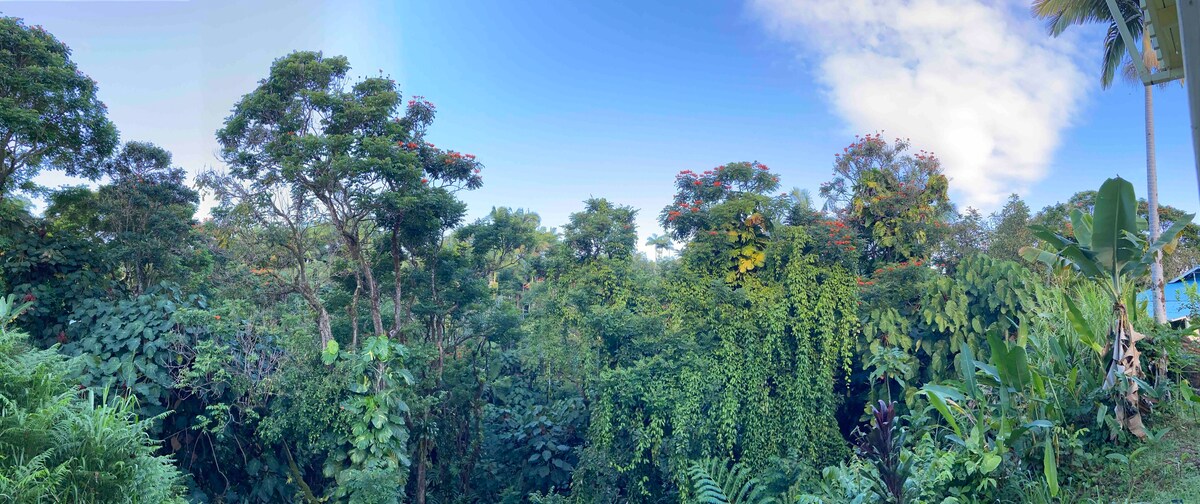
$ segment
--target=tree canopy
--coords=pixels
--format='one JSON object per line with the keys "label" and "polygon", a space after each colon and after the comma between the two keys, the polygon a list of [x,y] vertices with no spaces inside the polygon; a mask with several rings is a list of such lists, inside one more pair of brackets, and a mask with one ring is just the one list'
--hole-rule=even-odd
{"label": "tree canopy", "polygon": [[107,109],[97,96],[97,83],[80,71],[70,57],[70,49],[40,26],[28,26],[21,19],[0,16],[0,143],[0,200],[13,190],[33,188],[32,179],[42,169],[57,169],[72,175],[94,178],[103,173],[105,161],[118,146],[117,128],[107,119]]}

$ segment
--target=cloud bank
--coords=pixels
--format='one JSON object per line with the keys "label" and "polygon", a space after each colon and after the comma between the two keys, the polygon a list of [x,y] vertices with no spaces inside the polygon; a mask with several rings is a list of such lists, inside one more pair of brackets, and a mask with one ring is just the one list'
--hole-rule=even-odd
{"label": "cloud bank", "polygon": [[860,132],[884,130],[886,137],[911,137],[915,147],[936,152],[962,203],[984,209],[994,209],[1011,192],[1019,192],[1044,176],[1063,128],[1067,127],[1086,90],[1085,76],[1073,59],[1069,43],[1052,39],[1029,13],[1029,2],[960,0],[751,0],[751,9],[771,33],[796,45],[802,56],[815,62],[814,72],[836,111]]}

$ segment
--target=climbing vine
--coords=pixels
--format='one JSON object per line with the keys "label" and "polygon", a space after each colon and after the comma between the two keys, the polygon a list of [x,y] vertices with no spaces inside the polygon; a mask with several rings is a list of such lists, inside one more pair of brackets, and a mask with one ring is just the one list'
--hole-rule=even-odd
{"label": "climbing vine", "polygon": [[687,350],[681,355],[649,355],[632,367],[606,370],[593,411],[591,431],[592,449],[608,454],[610,464],[629,487],[631,500],[647,500],[652,483],[665,479],[677,488],[686,488],[686,461],[709,456],[740,459],[750,467],[761,468],[773,457],[798,457],[818,463],[834,463],[846,454],[834,414],[839,404],[839,379],[849,373],[857,321],[855,276],[840,266],[820,265],[804,230],[786,226],[766,246],[763,266],[734,286],[726,282],[725,265],[711,262],[706,252],[687,257],[668,285],[670,305],[667,329],[681,334]]}

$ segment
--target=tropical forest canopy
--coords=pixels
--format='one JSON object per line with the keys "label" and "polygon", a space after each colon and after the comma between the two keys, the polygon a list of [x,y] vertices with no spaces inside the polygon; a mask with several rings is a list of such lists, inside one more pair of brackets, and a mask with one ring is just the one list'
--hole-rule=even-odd
{"label": "tropical forest canopy", "polygon": [[[1015,195],[991,216],[953,206],[939,158],[904,139],[863,134],[834,156],[828,179],[815,194],[789,188],[778,171],[755,160],[736,160],[663,178],[675,195],[657,213],[665,234],[650,237],[654,258],[638,252],[637,210],[606,197],[584,200],[562,229],[547,229],[533,210],[501,206],[471,222],[460,196],[483,186],[487,160],[469,154],[470,137],[437,147],[425,138],[436,125],[436,105],[383,76],[352,79],[346,57],[300,51],[277,58],[215,133],[224,167],[190,179],[162,146],[119,137],[91,81],[52,34],[13,18],[0,18],[0,393],[0,502],[421,503],[566,502],[1067,502],[1165,498],[1192,479],[1197,459],[1171,451],[1200,438],[1192,383],[1200,376],[1193,333],[1155,322],[1137,298],[1159,253],[1169,279],[1200,262],[1200,233],[1190,214],[1160,205],[1161,238],[1151,239],[1145,205],[1119,177],[1036,212]],[[32,183],[37,173],[50,170],[90,177],[94,186],[47,188]],[[197,212],[202,196],[217,202],[206,216]],[[1187,306],[1200,313],[1200,297],[1192,289]]]}

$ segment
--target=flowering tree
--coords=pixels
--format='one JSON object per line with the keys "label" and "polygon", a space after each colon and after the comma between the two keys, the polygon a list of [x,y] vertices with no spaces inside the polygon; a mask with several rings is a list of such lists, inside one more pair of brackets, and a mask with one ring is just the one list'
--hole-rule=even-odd
{"label": "flowering tree", "polygon": [[911,147],[910,141],[897,138],[891,145],[876,134],[859,137],[839,154],[835,154],[834,179],[820,187],[820,194],[827,199],[826,210],[834,211],[854,231],[867,238],[865,256],[871,262],[896,262],[928,257],[947,230],[946,221],[952,210],[947,194],[948,180],[942,173],[939,160],[932,153],[921,150],[914,154],[907,153]]}
{"label": "flowering tree", "polygon": [[768,195],[779,188],[779,178],[765,165],[756,161],[731,163],[698,174],[690,170],[681,171],[676,177],[676,192],[673,204],[664,208],[660,214],[660,222],[675,240],[683,242],[703,243],[729,262],[728,281],[734,281],[751,270],[762,266],[765,260],[765,250],[773,225],[784,217],[790,200],[786,193],[775,196]]}
{"label": "flowering tree", "polygon": [[[410,100],[405,116],[397,115],[403,104],[396,82],[383,76],[367,78],[348,85],[349,62],[342,56],[327,57],[318,52],[296,52],[273,62],[269,77],[239,101],[217,136],[223,148],[222,155],[235,177],[269,185],[280,181],[312,197],[329,220],[355,270],[355,279],[366,289],[374,334],[384,334],[380,291],[373,267],[368,235],[375,223],[393,231],[393,257],[398,256],[399,223],[421,223],[421,229],[403,229],[406,235],[429,238],[458,223],[465,209],[451,196],[456,189],[480,187],[479,164],[469,155],[442,150],[424,140],[424,131],[434,117],[434,107],[422,99]],[[408,215],[417,209],[425,214],[418,216]]]}

